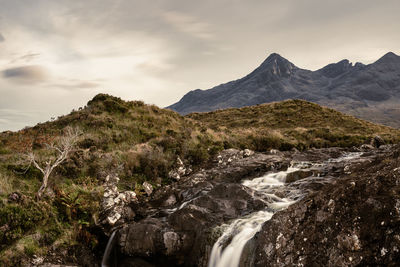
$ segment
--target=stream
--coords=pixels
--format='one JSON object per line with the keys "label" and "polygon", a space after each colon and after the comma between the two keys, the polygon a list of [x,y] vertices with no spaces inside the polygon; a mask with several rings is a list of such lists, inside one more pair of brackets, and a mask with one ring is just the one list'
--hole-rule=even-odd
{"label": "stream", "polygon": [[[300,170],[320,169],[332,162],[345,162],[360,157],[363,153],[356,152],[345,154],[338,158],[329,160],[323,163],[297,162],[293,163],[286,171],[282,171],[270,173],[258,178],[242,181],[242,185],[249,187],[259,193],[267,199],[267,204],[264,210],[252,213],[242,218],[233,220],[231,224],[221,226],[224,230],[222,235],[213,246],[209,260],[208,267],[235,267],[239,266],[243,250],[246,244],[261,228],[264,223],[272,218],[273,214],[280,210],[285,209],[292,204],[304,197],[306,193],[294,187],[288,186],[289,184],[285,183],[288,174],[294,173]],[[281,192],[285,192],[285,197],[276,196],[276,191]],[[300,183],[304,180],[311,180],[309,177],[296,181]]]}
{"label": "stream", "polygon": [[[114,232],[110,238],[102,260],[102,266],[124,266],[125,262],[138,266],[147,261],[153,266],[165,266],[178,265],[218,267],[236,267],[248,264],[242,254],[248,243],[261,229],[265,222],[271,219],[275,213],[285,209],[302,199],[309,193],[318,190],[338,177],[338,173],[349,171],[349,165],[364,159],[363,152],[344,152],[332,155],[317,151],[315,157],[309,154],[293,159],[285,170],[276,171],[285,159],[280,156],[257,154],[253,157],[240,159],[229,164],[215,167],[208,172],[203,170],[159,195],[134,211],[142,214],[142,220],[124,225],[117,229],[118,237]],[[210,228],[221,233],[209,253],[204,253],[201,248],[208,245],[207,236]],[[241,180],[238,171],[250,177],[249,173],[258,168],[270,168],[265,163],[271,163],[271,168],[263,172],[259,172],[256,178]],[[215,179],[215,175],[223,173],[223,178]],[[230,152],[230,158],[236,151]],[[266,175],[258,176],[262,173]]]}

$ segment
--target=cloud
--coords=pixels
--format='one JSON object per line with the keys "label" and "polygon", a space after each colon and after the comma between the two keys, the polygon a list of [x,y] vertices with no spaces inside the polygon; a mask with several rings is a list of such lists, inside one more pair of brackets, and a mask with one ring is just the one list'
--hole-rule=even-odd
{"label": "cloud", "polygon": [[64,84],[51,84],[48,86],[55,88],[59,88],[67,90],[82,90],[98,88],[102,85],[101,84],[97,82],[91,81],[71,81],[73,82],[68,82]]}
{"label": "cloud", "polygon": [[211,30],[210,24],[200,21],[196,17],[186,14],[174,11],[164,12],[163,16],[166,21],[180,31],[187,34],[200,39],[213,39],[214,35]]}
{"label": "cloud", "polygon": [[[0,17],[0,108],[24,111],[40,110],[31,117],[17,117],[9,119],[9,124],[0,123],[0,129],[13,129],[68,112],[73,108],[84,104],[100,90],[129,100],[139,99],[162,106],[167,106],[180,99],[187,91],[197,88],[207,89],[221,83],[242,77],[258,66],[271,52],[278,52],[300,67],[316,69],[345,58],[366,63],[376,59],[388,51],[400,53],[399,19],[400,1],[352,0],[323,1],[317,0],[291,0],[285,1],[263,0],[205,0],[199,1],[177,0],[162,1],[120,0],[115,1],[101,0],[72,1],[68,0],[31,0],[1,1]],[[33,90],[26,90],[27,84],[32,85]],[[5,119],[0,110],[0,119]]]}
{"label": "cloud", "polygon": [[40,53],[29,53],[25,55],[24,55],[19,58],[20,60],[24,60],[25,62],[29,62],[36,58],[40,56]]}
{"label": "cloud", "polygon": [[8,129],[15,130],[20,129],[28,125],[32,125],[31,123],[33,119],[37,116],[39,112],[35,110],[24,110],[24,111],[13,109],[0,108],[0,132],[6,130],[10,130]]}
{"label": "cloud", "polygon": [[30,66],[24,66],[6,69],[2,71],[2,74],[5,79],[9,79],[16,82],[21,83],[39,83],[45,81],[47,78],[48,74],[45,68],[36,65],[32,65]]}

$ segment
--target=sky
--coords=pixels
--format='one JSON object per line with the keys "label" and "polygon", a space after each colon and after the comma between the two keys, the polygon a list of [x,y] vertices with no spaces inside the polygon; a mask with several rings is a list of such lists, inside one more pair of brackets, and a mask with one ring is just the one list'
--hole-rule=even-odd
{"label": "sky", "polygon": [[48,0],[0,0],[0,131],[17,130],[49,120],[83,106],[98,93],[106,93],[118,96],[125,100],[140,100],[163,107],[174,103],[190,90],[211,88],[219,84],[240,78],[255,69],[271,53],[278,53],[299,67],[314,70],[343,59],[348,59],[353,62],[371,63],[390,51],[400,55],[400,0],[377,1],[373,0],[203,0]]}

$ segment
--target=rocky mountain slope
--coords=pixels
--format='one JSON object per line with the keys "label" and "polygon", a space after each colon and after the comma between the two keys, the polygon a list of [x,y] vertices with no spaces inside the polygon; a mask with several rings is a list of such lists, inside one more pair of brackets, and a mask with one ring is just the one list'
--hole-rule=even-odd
{"label": "rocky mountain slope", "polygon": [[317,103],[367,120],[395,127],[400,127],[400,68],[400,57],[390,52],[372,64],[366,65],[360,63],[352,64],[347,60],[343,60],[337,63],[330,64],[316,71],[311,71],[297,67],[286,59],[277,54],[272,54],[255,70],[243,78],[223,84],[207,90],[198,89],[188,93],[178,102],[168,107],[169,108],[183,114],[194,112],[203,112],[232,107],[241,107],[288,99],[302,99]]}
{"label": "rocky mountain slope", "polygon": [[[109,236],[113,229],[151,218],[163,208],[171,208],[204,190],[208,183],[197,183],[196,179],[208,181],[212,177],[238,179],[231,185],[233,192],[242,193],[244,198],[249,192],[238,183],[241,178],[260,174],[269,170],[277,155],[269,155],[270,149],[280,149],[289,155],[297,151],[336,146],[348,149],[357,145],[371,148],[369,144],[396,143],[400,141],[400,131],[392,128],[366,122],[302,100],[291,100],[277,103],[209,113],[207,117],[200,113],[184,117],[175,112],[148,105],[138,101],[124,101],[119,98],[100,93],[83,107],[57,119],[15,132],[0,132],[0,265],[9,266],[40,265],[44,263],[97,266],[102,258]],[[50,176],[49,185],[42,199],[36,199],[36,193],[42,183],[42,174],[29,161],[28,152],[34,152],[40,165],[54,155],[48,145],[61,140],[65,126],[80,128],[81,133],[67,160],[58,166]],[[250,158],[251,150],[268,154],[257,153],[256,162],[247,162],[225,172],[223,165],[213,171],[216,164],[242,158]],[[229,216],[212,217],[211,224],[221,223],[242,213],[242,202],[238,201]],[[222,203],[230,203],[229,196],[217,195],[225,190],[222,184],[213,191]],[[246,212],[260,208],[259,202],[254,200]],[[234,158],[228,153],[225,149],[237,149]],[[287,159],[281,160],[282,168],[288,165]],[[176,195],[165,195],[173,189]],[[202,205],[208,203],[206,198],[201,200]],[[127,247],[126,251],[133,251],[134,247]],[[229,123],[228,117],[237,118]],[[216,212],[222,207],[214,206]],[[180,223],[175,220],[174,227]],[[186,189],[191,192],[183,193]]]}

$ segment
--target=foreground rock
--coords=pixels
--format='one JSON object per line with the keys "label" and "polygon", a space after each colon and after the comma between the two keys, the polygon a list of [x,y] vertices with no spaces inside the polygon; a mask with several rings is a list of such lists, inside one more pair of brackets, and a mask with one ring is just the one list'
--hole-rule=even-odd
{"label": "foreground rock", "polygon": [[103,200],[101,204],[100,217],[100,224],[106,233],[109,233],[110,229],[115,226],[133,220],[135,216],[134,212],[130,206],[131,203],[137,203],[137,198],[135,192],[131,191],[119,192],[117,185],[120,179],[115,175],[108,175],[105,180]]}
{"label": "foreground rock", "polygon": [[179,182],[169,187],[156,191],[149,201],[134,206],[137,216],[145,219],[124,226],[118,233],[118,244],[120,253],[126,257],[121,261],[121,266],[145,266],[144,262],[158,266],[186,265],[197,266],[205,266],[213,244],[220,234],[212,229],[221,224],[263,208],[265,204],[265,200],[255,196],[254,191],[238,183],[243,177],[256,176],[274,169],[285,168],[290,163],[281,155],[255,154],[249,150],[243,151],[230,149],[222,153],[216,160],[213,168],[203,170],[186,177],[181,177]]}
{"label": "foreground rock", "polygon": [[[396,155],[390,152],[390,147],[365,152],[361,157],[353,158],[344,157],[337,159],[344,151],[340,149],[317,149],[306,152],[269,153],[265,154],[234,150],[225,150],[207,170],[201,170],[189,176],[181,177],[177,183],[154,191],[146,201],[129,204],[136,214],[135,221],[124,225],[117,233],[118,266],[206,266],[213,244],[223,232],[219,226],[256,211],[263,210],[271,200],[240,184],[241,180],[257,177],[267,172],[287,169],[291,161],[304,162],[304,168],[292,174],[286,188],[274,192],[275,195],[285,197],[288,191],[297,191],[310,195],[285,211],[279,212],[270,221],[266,223],[257,237],[248,243],[242,263],[243,266],[268,266],[270,261],[279,265],[324,263],[339,266],[363,261],[359,256],[363,255],[364,262],[379,262],[367,255],[378,252],[387,255],[395,252],[399,245],[388,247],[389,243],[379,248],[372,245],[364,252],[367,247],[363,243],[372,238],[371,245],[376,238],[396,238],[393,223],[397,223],[386,216],[389,209],[394,215],[393,204],[394,192],[389,190],[390,182],[378,181],[387,187],[382,187],[366,176],[362,177],[357,170],[369,168],[390,154],[392,158]],[[371,237],[366,236],[369,225],[381,230]],[[381,220],[371,225],[373,218]],[[382,192],[384,196],[378,199],[378,192]],[[352,253],[341,253],[347,249]],[[363,220],[363,227],[358,221]],[[385,232],[388,228],[392,233]],[[377,172],[381,165],[375,168]],[[372,211],[370,215],[364,213]]]}
{"label": "foreground rock", "polygon": [[359,166],[352,166],[351,174],[338,179],[285,210],[276,214],[270,221],[266,222],[251,244],[254,248],[253,255],[249,265],[254,266],[385,266],[396,266],[400,261],[400,148],[398,147],[390,153],[376,158]]}

